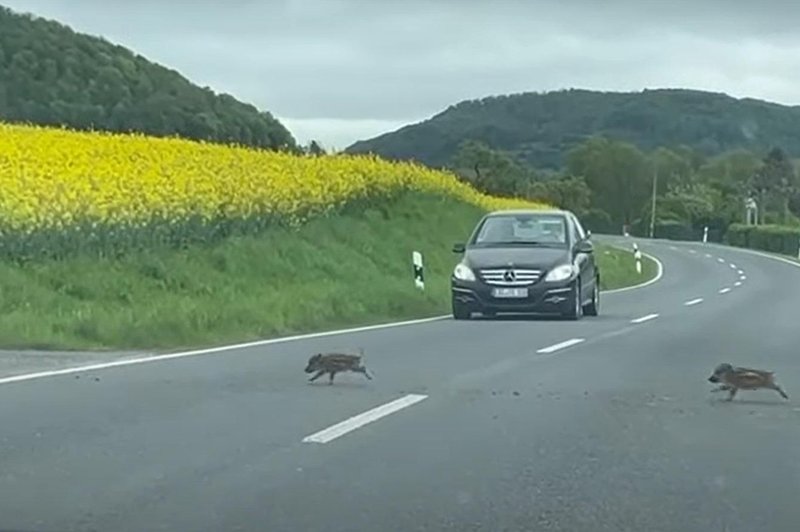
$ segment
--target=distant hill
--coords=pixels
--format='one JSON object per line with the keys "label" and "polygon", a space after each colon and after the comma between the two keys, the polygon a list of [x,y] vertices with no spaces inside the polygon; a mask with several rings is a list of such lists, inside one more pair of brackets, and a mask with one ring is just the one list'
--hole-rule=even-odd
{"label": "distant hill", "polygon": [[266,148],[295,147],[295,141],[289,131],[268,112],[263,112],[226,94],[215,94],[211,89],[198,87],[176,72],[151,62],[123,47],[109,43],[103,39],[77,33],[61,23],[15,13],[0,5],[0,120],[52,125],[65,125],[78,129],[90,128],[114,131],[133,131],[162,136],[177,135],[188,138],[237,143]]}
{"label": "distant hill", "polygon": [[568,150],[594,134],[630,142],[645,150],[661,147],[690,146],[709,156],[739,148],[763,151],[777,145],[793,156],[800,156],[800,107],[782,105],[751,99],[738,99],[722,94],[690,90],[662,89],[631,93],[618,93],[575,90],[490,97],[479,100],[462,102],[427,120],[375,138],[355,143],[345,150],[350,153],[370,152],[393,159],[413,159],[434,166],[447,166],[461,142],[468,139],[482,141],[493,148],[506,151],[521,160],[541,168],[560,168]]}

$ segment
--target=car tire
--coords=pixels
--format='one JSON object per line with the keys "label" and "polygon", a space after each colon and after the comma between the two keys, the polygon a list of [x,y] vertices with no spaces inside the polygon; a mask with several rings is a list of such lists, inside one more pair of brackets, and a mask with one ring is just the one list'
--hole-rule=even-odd
{"label": "car tire", "polygon": [[592,298],[591,302],[587,305],[583,307],[583,314],[587,316],[598,316],[600,304],[600,300],[599,279],[596,279],[594,285]]}
{"label": "car tire", "polygon": [[565,312],[564,317],[565,319],[574,321],[579,320],[583,314],[583,307],[580,296],[581,290],[581,282],[579,277],[575,282],[571,294],[571,302],[570,309]]}
{"label": "car tire", "polygon": [[467,320],[471,318],[471,312],[467,306],[453,299],[452,304],[452,315],[455,320]]}

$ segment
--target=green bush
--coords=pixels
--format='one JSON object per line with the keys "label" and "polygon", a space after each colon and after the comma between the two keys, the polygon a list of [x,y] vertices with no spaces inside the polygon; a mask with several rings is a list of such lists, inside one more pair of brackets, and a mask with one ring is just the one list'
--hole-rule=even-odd
{"label": "green bush", "polygon": [[656,223],[654,230],[654,234],[655,238],[662,238],[672,240],[680,240],[684,241],[697,240],[697,233],[690,224],[678,221],[670,220],[661,220]]}
{"label": "green bush", "polygon": [[[697,224],[693,225],[685,221],[661,219],[656,222],[655,229],[655,238],[682,241],[702,241],[704,232],[705,225]],[[644,219],[639,219],[632,225],[632,234],[641,237],[649,237],[650,233],[649,225],[649,221]],[[708,224],[708,242],[723,242],[724,229],[717,225]]]}
{"label": "green bush", "polygon": [[728,229],[725,240],[730,245],[755,249],[789,255],[797,256],[800,249],[800,228],[773,224],[754,226],[739,224],[732,224]]}
{"label": "green bush", "polygon": [[584,215],[580,217],[581,223],[586,229],[591,230],[593,234],[619,234],[621,231],[621,227],[616,227],[608,213],[600,209],[592,208]]}

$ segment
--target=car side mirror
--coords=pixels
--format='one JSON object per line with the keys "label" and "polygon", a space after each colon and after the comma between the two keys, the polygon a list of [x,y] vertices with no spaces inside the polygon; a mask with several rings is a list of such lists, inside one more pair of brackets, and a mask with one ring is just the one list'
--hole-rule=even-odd
{"label": "car side mirror", "polygon": [[465,244],[461,243],[457,243],[453,245],[452,251],[455,253],[464,253],[465,251]]}
{"label": "car side mirror", "polygon": [[574,250],[578,253],[587,254],[591,254],[594,250],[594,246],[590,241],[585,239],[577,243]]}

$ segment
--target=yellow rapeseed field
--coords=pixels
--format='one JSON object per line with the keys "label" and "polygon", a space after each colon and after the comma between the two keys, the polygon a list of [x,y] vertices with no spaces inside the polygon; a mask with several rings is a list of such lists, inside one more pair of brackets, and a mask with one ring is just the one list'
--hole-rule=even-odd
{"label": "yellow rapeseed field", "polygon": [[490,209],[532,205],[528,202],[488,197],[457,180],[454,175],[408,163],[393,163],[367,156],[340,156],[308,157],[178,139],[88,132],[5,124],[0,123],[0,230],[5,234],[63,231],[79,226],[143,227],[152,222],[176,224],[189,220],[247,219],[276,216],[295,223],[323,214],[357,199],[388,196],[403,190],[446,194]]}

